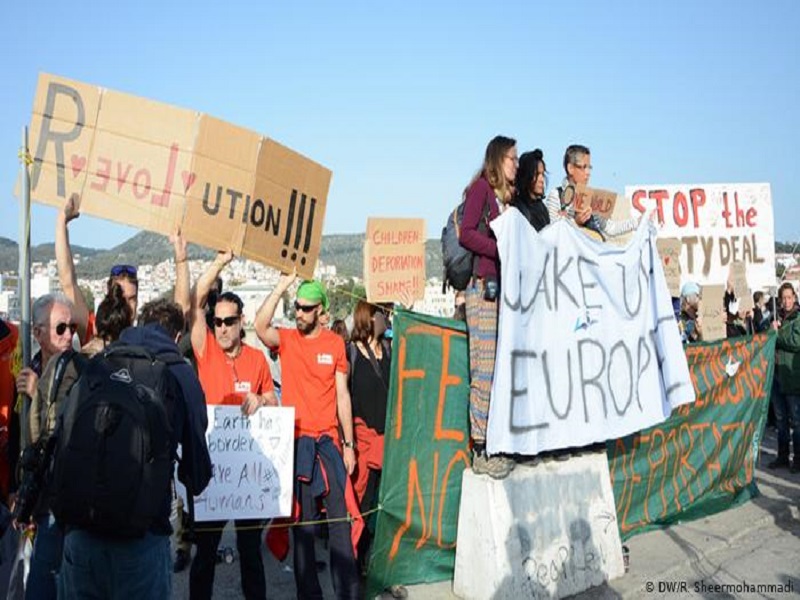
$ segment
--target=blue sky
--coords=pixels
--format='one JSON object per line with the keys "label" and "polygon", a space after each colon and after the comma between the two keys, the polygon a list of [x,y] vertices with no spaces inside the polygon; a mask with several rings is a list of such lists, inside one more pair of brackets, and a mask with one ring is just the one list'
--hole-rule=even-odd
{"label": "blue sky", "polygon": [[[479,166],[488,140],[499,133],[517,138],[520,152],[543,148],[552,185],[559,185],[564,147],[581,142],[592,148],[593,185],[622,192],[626,184],[768,182],[772,185],[777,240],[800,240],[800,207],[795,193],[800,183],[795,137],[800,133],[800,2],[785,0],[761,2],[504,2],[316,2],[290,3],[229,1],[208,9],[196,2],[4,2],[0,10],[0,236],[17,239],[18,207],[12,192],[17,175],[21,128],[29,121],[38,72],[44,71],[207,113],[270,136],[333,170],[324,233],[364,232],[367,216],[425,217],[429,237],[437,237],[448,213],[459,200],[462,189]],[[73,244],[112,247],[136,232],[128,228],[83,217],[71,227]],[[34,206],[31,237],[34,244],[53,240],[55,208]]]}

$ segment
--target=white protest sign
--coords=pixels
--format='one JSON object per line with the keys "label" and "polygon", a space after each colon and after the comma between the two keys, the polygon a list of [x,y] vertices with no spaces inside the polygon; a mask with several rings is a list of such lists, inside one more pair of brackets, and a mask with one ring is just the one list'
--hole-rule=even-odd
{"label": "white protest sign", "polygon": [[497,237],[502,269],[497,351],[487,434],[487,448],[490,453],[536,454],[545,450],[584,445],[621,437],[664,421],[674,407],[694,401],[695,397],[669,294],[655,244],[655,230],[645,220],[625,247],[603,244],[585,237],[566,221],[560,221],[537,233],[517,210],[508,210],[491,224]]}
{"label": "white protest sign", "polygon": [[766,183],[749,184],[647,185],[626,186],[625,193],[636,215],[653,208],[664,224],[659,231],[659,237],[679,238],[682,242],[681,269],[683,282],[692,281],[701,285],[724,285],[727,280],[730,264],[740,260],[746,264],[747,280],[754,289],[767,289],[775,284],[774,221],[770,185]]}
{"label": "white protest sign", "polygon": [[294,449],[294,407],[263,407],[250,417],[244,416],[239,406],[208,405],[208,427],[206,437],[213,467],[213,476],[207,488],[195,500],[195,521],[240,519],[265,519],[290,516],[293,491]]}

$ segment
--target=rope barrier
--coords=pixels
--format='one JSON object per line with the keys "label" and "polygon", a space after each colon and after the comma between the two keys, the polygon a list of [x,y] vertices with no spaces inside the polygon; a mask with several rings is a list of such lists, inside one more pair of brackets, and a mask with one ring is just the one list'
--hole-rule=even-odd
{"label": "rope barrier", "polygon": [[[268,524],[269,528],[279,529],[306,526],[318,525],[331,523],[344,522],[352,523],[355,519],[350,515],[343,517],[317,520],[279,523],[272,519],[272,523]],[[194,532],[210,533],[223,531],[226,527],[194,527]],[[253,525],[249,526],[233,527],[234,531],[250,531],[263,529],[265,525]],[[362,518],[369,515],[383,510],[383,506],[380,504],[375,508],[361,513]]]}

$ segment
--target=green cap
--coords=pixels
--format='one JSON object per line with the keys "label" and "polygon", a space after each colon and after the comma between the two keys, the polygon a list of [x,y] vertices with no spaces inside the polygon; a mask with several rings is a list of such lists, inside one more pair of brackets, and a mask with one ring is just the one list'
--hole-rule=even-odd
{"label": "green cap", "polygon": [[311,302],[321,304],[325,312],[327,312],[329,307],[329,303],[325,287],[322,283],[316,280],[307,280],[300,285],[297,292],[297,299],[305,300]]}

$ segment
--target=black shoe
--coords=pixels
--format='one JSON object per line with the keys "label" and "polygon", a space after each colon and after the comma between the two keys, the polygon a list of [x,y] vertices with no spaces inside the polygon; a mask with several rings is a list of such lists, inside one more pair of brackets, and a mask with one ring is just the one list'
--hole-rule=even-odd
{"label": "black shoe", "polygon": [[773,470],[780,468],[790,467],[790,465],[788,457],[782,456],[778,456],[778,457],[769,463],[768,462],[767,468]]}
{"label": "black shoe", "polygon": [[179,573],[185,570],[189,564],[191,558],[190,553],[181,549],[177,549],[175,559],[173,565],[173,573]]}

